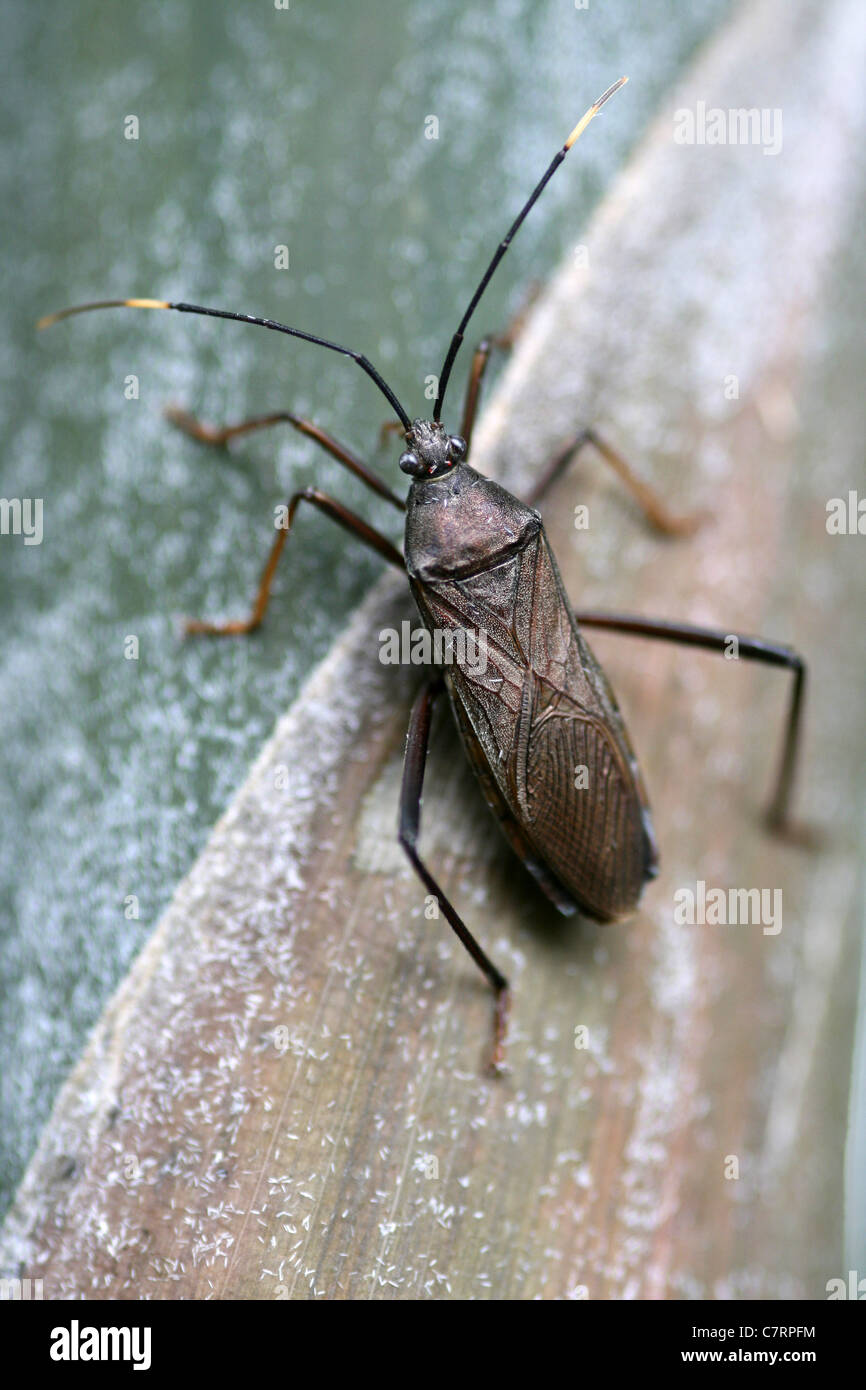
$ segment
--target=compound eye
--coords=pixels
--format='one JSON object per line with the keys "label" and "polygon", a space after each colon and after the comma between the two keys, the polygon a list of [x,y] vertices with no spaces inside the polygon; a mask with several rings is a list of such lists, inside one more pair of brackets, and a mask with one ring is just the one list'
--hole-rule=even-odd
{"label": "compound eye", "polygon": [[460,436],[455,435],[450,437],[449,444],[449,452],[451,459],[455,462],[459,462],[465,457],[467,448],[465,440]]}
{"label": "compound eye", "polygon": [[408,474],[418,476],[422,470],[422,464],[417,454],[412,451],[406,451],[400,456],[399,463],[401,470]]}

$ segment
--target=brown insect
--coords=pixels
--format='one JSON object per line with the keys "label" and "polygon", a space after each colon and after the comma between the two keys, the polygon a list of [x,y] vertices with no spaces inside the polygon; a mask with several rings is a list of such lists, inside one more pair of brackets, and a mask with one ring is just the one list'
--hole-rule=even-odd
{"label": "brown insect", "polygon": [[[658,872],[658,855],[640,771],[611,687],[583,637],[580,627],[597,627],[725,652],[732,633],[625,615],[572,610],[535,503],[583,447],[590,443],[626,483],[657,530],[679,535],[695,528],[696,518],[675,518],[611,447],[590,429],[582,429],[555,457],[527,505],[466,463],[480,386],[496,339],[481,342],[471,365],[460,434],[450,434],[440,422],[445,393],[467,324],[516,231],[586,125],[627,79],[621,78],[591,106],[558,152],[499,245],[458,326],[443,364],[432,420],[410,419],[394,393],[366,357],[333,342],[271,320],[188,304],[146,299],[102,301],[63,310],[40,321],[40,328],[75,313],[108,307],[171,309],[246,322],[303,339],[350,357],[369,375],[395,410],[407,445],[398,463],[412,479],[407,501],[396,494],[348,449],[313,423],[285,411],[213,430],[181,411],[169,412],[175,423],[195,438],[219,446],[242,434],[283,422],[306,434],[405,515],[404,553],[360,517],[317,488],[306,488],[290,498],[285,524],[274,540],[250,616],[230,623],[189,622],[186,631],[225,635],[251,632],[262,622],[277,565],[300,502],[314,506],[406,573],[423,622],[431,633],[449,635],[462,658],[437,670],[415,698],[407,738],[399,816],[399,839],[417,873],[496,993],[493,1066],[502,1062],[510,994],[507,980],[479,945],[418,854],[421,802],[434,700],[446,688],[469,761],[509,843],[561,913],[582,912],[604,923],[628,916],[637,906],[645,883]],[[786,646],[739,635],[739,656],[790,669],[793,679],[781,763],[767,820],[777,830],[787,827],[806,675],[803,659]],[[484,661],[468,660],[455,638],[470,634],[483,642]]]}

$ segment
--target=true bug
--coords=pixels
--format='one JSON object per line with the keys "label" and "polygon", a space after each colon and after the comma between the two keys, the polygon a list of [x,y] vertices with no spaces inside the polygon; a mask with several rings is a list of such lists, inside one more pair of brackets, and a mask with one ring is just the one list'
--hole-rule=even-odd
{"label": "true bug", "polygon": [[[434,700],[446,688],[466,752],[486,798],[512,847],[558,909],[566,915],[578,910],[600,921],[615,921],[635,911],[645,883],[658,872],[658,856],[642,778],[612,690],[583,637],[580,627],[597,627],[725,652],[733,634],[628,615],[572,611],[535,502],[583,446],[591,443],[627,484],[656,528],[669,534],[692,530],[695,519],[673,517],[612,448],[590,429],[581,429],[556,456],[526,504],[467,464],[477,400],[494,341],[481,341],[471,364],[460,433],[450,434],[441,422],[445,394],[466,327],[511,240],[566,154],[601,107],[627,80],[621,77],[590,107],[558,151],[493,255],[451,340],[440,375],[432,419],[411,420],[394,393],[366,356],[316,335],[267,319],[189,304],[147,299],[98,301],[66,309],[40,320],[39,328],[76,313],[111,307],[167,309],[246,322],[296,337],[352,358],[378,387],[397,416],[406,445],[398,464],[413,480],[405,502],[345,446],[311,422],[284,410],[221,429],[210,429],[182,411],[169,412],[175,423],[195,438],[214,445],[276,423],[287,423],[318,442],[330,455],[405,514],[404,551],[332,497],[310,486],[290,497],[285,525],[276,534],[249,617],[236,622],[188,622],[187,632],[230,634],[251,632],[264,616],[279,558],[301,501],[317,508],[407,574],[422,621],[430,631],[482,633],[485,643],[485,669],[464,660],[435,671],[414,700],[407,737],[399,814],[399,839],[411,863],[495,992],[494,1067],[501,1064],[510,996],[507,980],[477,942],[418,854],[421,800]],[[787,828],[806,676],[805,663],[790,647],[738,635],[739,656],[790,669],[793,677],[781,762],[767,819],[773,829]]]}

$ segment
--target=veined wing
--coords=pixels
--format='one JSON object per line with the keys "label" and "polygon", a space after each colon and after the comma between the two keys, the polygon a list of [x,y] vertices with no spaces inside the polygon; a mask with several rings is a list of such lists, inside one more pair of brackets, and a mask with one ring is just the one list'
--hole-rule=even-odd
{"label": "veined wing", "polygon": [[456,664],[448,668],[448,683],[462,735],[487,798],[519,853],[525,858],[527,844],[578,906],[603,920],[622,916],[634,908],[645,879],[655,871],[655,853],[646,800],[636,762],[611,689],[577,628],[543,530],[504,563],[460,580],[440,580],[415,589],[424,622],[432,628],[473,631],[483,637],[486,665]]}

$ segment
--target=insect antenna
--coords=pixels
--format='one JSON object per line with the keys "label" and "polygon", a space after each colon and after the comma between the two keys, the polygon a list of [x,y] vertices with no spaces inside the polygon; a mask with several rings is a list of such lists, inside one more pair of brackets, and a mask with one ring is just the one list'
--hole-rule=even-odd
{"label": "insect antenna", "polygon": [[40,319],[36,326],[40,330],[70,316],[99,309],[119,307],[172,310],[238,321],[280,332],[329,349],[353,359],[375,383],[399,418],[405,429],[410,427],[411,421],[395,394],[372,364],[365,356],[339,344],[273,320],[185,303],[177,303],[144,298],[92,302],[63,309]]}
{"label": "insect antenna", "polygon": [[491,278],[520,226],[555,172],[583,131],[605,103],[628,81],[624,75],[607,89],[586,112],[571,132],[563,146],[557,153],[497,248],[469,304],[451,341],[440,375],[438,392],[433,415],[434,420],[440,420],[445,393],[453,365],[463,339],[466,327]]}

